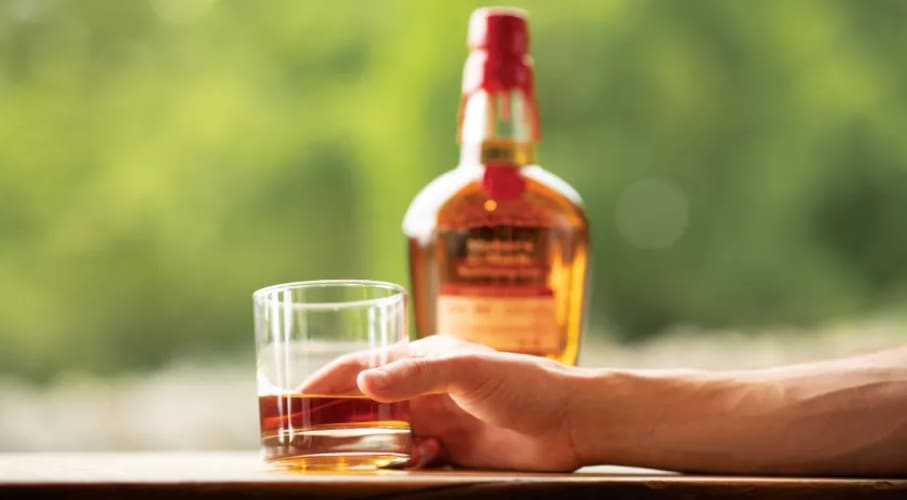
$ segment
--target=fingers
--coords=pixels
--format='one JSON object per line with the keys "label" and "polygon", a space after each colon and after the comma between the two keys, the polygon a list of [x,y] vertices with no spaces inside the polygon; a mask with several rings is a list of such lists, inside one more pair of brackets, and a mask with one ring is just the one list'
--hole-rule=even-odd
{"label": "fingers", "polygon": [[469,396],[494,388],[503,374],[493,377],[489,376],[495,365],[492,359],[482,354],[471,353],[434,357],[411,358],[396,361],[375,369],[366,370],[359,373],[357,381],[359,389],[368,396],[379,401],[388,402],[410,399],[421,395],[445,393],[461,396]]}
{"label": "fingers", "polygon": [[370,367],[374,367],[398,359],[405,358],[408,352],[405,344],[395,344],[387,348],[355,352],[340,356],[319,369],[305,380],[296,390],[303,393],[328,395],[333,394],[359,394],[356,379],[359,372]]}
{"label": "fingers", "polygon": [[416,469],[423,468],[443,463],[444,452],[440,442],[437,438],[429,437],[424,438],[414,438],[411,460],[403,467]]}
{"label": "fingers", "polygon": [[297,392],[301,393],[326,395],[335,394],[350,394],[359,392],[356,383],[356,378],[359,372],[368,367],[369,358],[367,352],[358,352],[341,356],[322,367],[309,377],[301,386],[297,387]]}
{"label": "fingers", "polygon": [[[361,371],[405,358],[409,355],[414,358],[445,359],[457,354],[494,353],[494,350],[484,346],[468,343],[455,338],[442,335],[435,335],[414,342],[408,347],[399,343],[386,349],[355,352],[338,357],[318,370],[295,389],[299,392],[310,394],[350,394],[359,393],[361,388],[357,382],[357,377]],[[437,392],[451,392],[444,388],[439,388]]]}

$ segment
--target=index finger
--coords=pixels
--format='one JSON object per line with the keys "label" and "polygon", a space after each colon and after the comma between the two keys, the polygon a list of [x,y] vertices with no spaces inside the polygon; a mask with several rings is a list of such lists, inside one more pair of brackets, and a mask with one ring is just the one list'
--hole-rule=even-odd
{"label": "index finger", "polygon": [[342,395],[361,394],[357,386],[356,380],[358,373],[364,370],[377,367],[407,356],[408,352],[406,344],[395,344],[387,348],[353,352],[338,357],[317,370],[296,388],[297,392],[308,394],[329,395]]}

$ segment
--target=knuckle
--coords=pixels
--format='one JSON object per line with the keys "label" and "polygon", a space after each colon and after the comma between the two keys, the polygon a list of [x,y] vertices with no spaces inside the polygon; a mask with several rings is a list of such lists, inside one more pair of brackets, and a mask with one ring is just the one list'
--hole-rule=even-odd
{"label": "knuckle", "polygon": [[467,398],[474,401],[484,401],[493,398],[500,391],[502,384],[501,378],[486,378],[474,379],[462,395]]}
{"label": "knuckle", "polygon": [[411,358],[404,361],[405,364],[402,371],[403,376],[417,380],[421,380],[428,376],[430,369],[428,361],[424,358]]}
{"label": "knuckle", "polygon": [[493,357],[486,353],[474,353],[461,354],[454,357],[451,369],[455,378],[459,381],[461,395],[467,398],[475,400],[481,400],[489,398],[498,392],[505,378],[506,374],[487,369],[494,363]]}

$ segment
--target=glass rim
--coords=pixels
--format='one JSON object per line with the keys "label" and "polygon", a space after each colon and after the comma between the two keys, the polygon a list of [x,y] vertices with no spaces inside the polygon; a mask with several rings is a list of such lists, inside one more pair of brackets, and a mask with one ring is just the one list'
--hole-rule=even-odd
{"label": "glass rim", "polygon": [[407,297],[407,289],[401,285],[387,281],[356,279],[327,279],[323,280],[296,281],[266,286],[253,292],[253,301],[256,305],[268,303],[273,293],[299,289],[348,287],[357,286],[383,289],[395,292],[391,295],[367,299],[360,299],[345,301],[324,301],[306,302],[293,300],[290,304],[295,308],[308,309],[335,309],[342,308],[376,306],[395,302],[401,299],[405,301]]}

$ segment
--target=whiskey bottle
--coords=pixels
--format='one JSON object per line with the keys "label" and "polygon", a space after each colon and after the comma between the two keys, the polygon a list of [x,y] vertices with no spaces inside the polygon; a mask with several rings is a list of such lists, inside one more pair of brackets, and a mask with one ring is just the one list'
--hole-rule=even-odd
{"label": "whiskey bottle", "polygon": [[418,337],[441,333],[490,346],[499,350],[544,356],[568,364],[576,364],[584,315],[588,258],[588,229],[578,193],[564,181],[535,164],[536,146],[540,139],[539,120],[534,92],[532,61],[528,53],[529,41],[525,11],[507,8],[481,8],[471,15],[468,32],[469,55],[464,68],[458,137],[461,150],[459,166],[431,182],[413,199],[402,226],[407,238],[416,330]]}

